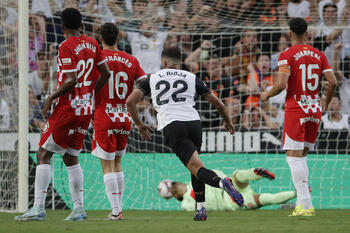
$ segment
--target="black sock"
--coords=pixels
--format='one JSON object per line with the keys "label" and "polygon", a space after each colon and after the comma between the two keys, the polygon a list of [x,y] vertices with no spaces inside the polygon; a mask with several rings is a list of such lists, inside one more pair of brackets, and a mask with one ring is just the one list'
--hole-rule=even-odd
{"label": "black sock", "polygon": [[219,183],[221,179],[221,178],[217,176],[217,175],[214,171],[207,169],[203,167],[201,167],[198,171],[197,175],[198,179],[199,180],[206,184],[211,185],[209,186],[220,188]]}
{"label": "black sock", "polygon": [[198,179],[192,174],[191,175],[191,181],[195,196],[196,202],[205,202],[205,183],[204,183]]}

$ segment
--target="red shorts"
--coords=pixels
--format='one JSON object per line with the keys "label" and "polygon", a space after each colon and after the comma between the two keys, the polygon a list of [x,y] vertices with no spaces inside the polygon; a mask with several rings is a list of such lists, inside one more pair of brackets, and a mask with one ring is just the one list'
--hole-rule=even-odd
{"label": "red shorts", "polygon": [[320,112],[314,113],[310,113],[306,114],[302,112],[298,112],[294,111],[293,112],[285,111],[284,125],[283,142],[283,150],[302,150],[306,147],[313,151],[314,146],[317,136],[321,120],[322,113]]}
{"label": "red shorts", "polygon": [[111,126],[106,129],[101,129],[99,126],[97,130],[95,128],[92,143],[91,153],[96,156],[105,160],[114,160],[116,156],[123,156],[125,153],[128,137],[130,133],[131,129],[131,123],[127,122],[119,123],[113,123],[112,128]]}
{"label": "red shorts", "polygon": [[83,141],[87,132],[88,127],[92,116],[91,115],[85,116],[76,116],[72,115],[60,114],[56,111],[50,116],[42,133],[40,141],[39,146],[51,152],[63,154],[67,153],[71,155],[78,156],[83,146]]}

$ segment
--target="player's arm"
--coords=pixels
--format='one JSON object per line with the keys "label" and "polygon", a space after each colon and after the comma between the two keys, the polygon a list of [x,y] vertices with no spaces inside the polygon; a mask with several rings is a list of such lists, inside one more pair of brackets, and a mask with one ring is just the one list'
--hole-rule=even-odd
{"label": "player's arm", "polygon": [[324,76],[328,82],[328,85],[326,97],[326,101],[324,106],[322,106],[322,110],[323,112],[326,108],[327,110],[328,104],[329,104],[331,100],[334,95],[336,89],[337,83],[337,81],[333,71],[331,70],[329,71],[324,72]]}
{"label": "player's arm", "polygon": [[42,114],[43,118],[45,118],[46,114],[48,109],[50,109],[52,104],[53,100],[65,94],[71,90],[77,83],[77,75],[76,71],[74,72],[69,72],[65,73],[66,77],[62,85],[51,95],[49,97],[46,101],[43,107]]}
{"label": "player's arm", "polygon": [[287,66],[280,66],[279,69],[277,80],[275,84],[273,86],[269,91],[265,91],[260,94],[261,101],[265,101],[269,99],[269,98],[277,95],[283,91],[286,87],[289,78],[290,72],[289,67]]}
{"label": "player's arm", "polygon": [[228,112],[226,107],[222,101],[213,93],[212,93],[205,95],[205,99],[215,107],[218,111],[220,115],[224,120],[224,125],[226,129],[230,134],[234,134],[235,133],[234,126]]}
{"label": "player's arm", "polygon": [[145,94],[151,93],[150,92],[149,81],[149,77],[147,79],[141,82],[138,88],[135,88],[132,93],[131,93],[127,99],[126,104],[128,111],[135,123],[139,131],[142,138],[147,140],[151,140],[151,134],[152,128],[151,128],[142,122],[139,116],[136,104],[144,98]]}
{"label": "player's arm", "polygon": [[95,88],[95,93],[98,93],[109,79],[111,75],[110,71],[106,62],[102,63],[103,64],[98,65],[98,69],[100,73],[100,77],[97,81]]}

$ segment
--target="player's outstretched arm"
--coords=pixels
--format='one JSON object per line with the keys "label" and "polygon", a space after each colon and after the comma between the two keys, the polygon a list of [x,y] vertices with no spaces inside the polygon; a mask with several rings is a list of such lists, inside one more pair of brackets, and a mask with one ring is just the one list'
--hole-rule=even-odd
{"label": "player's outstretched arm", "polygon": [[269,91],[265,91],[260,94],[261,101],[265,101],[269,99],[269,98],[277,95],[283,91],[286,87],[288,81],[289,75],[289,73],[287,72],[279,72],[278,75],[277,81]]}
{"label": "player's outstretched arm", "polygon": [[53,100],[65,94],[73,88],[77,83],[77,76],[76,72],[69,72],[67,73],[66,74],[66,78],[62,85],[50,96],[49,97],[46,101],[43,108],[42,113],[43,118],[45,118],[46,114],[48,109],[50,109],[52,104]]}
{"label": "player's outstretched arm", "polygon": [[221,116],[224,120],[224,125],[226,129],[230,134],[234,134],[235,132],[234,126],[227,110],[224,104],[215,94],[211,93],[207,95],[206,94],[205,99],[213,105],[218,111]]}
{"label": "player's outstretched arm", "polygon": [[326,79],[328,82],[328,87],[327,92],[325,105],[323,106],[322,107],[322,111],[326,110],[331,100],[334,95],[334,93],[336,89],[337,84],[337,80],[333,71],[328,71],[323,73]]}
{"label": "player's outstretched arm", "polygon": [[98,66],[98,69],[101,75],[99,79],[97,81],[95,88],[95,93],[98,93],[109,79],[111,75],[110,71],[106,62],[104,62]]}
{"label": "player's outstretched arm", "polygon": [[128,111],[130,114],[136,125],[137,126],[141,136],[141,138],[148,140],[151,140],[151,134],[152,128],[142,122],[140,118],[138,113],[136,104],[143,99],[144,95],[143,91],[139,90],[141,89],[136,88],[130,95],[127,99],[126,103]]}

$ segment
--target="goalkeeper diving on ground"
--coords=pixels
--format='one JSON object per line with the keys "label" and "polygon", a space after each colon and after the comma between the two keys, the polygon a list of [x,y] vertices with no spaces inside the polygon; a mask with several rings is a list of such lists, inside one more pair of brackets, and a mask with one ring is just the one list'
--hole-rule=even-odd
{"label": "goalkeeper diving on ground", "polygon": [[[250,181],[256,181],[265,178],[271,180],[275,180],[275,174],[264,168],[253,168],[246,170],[235,170],[230,177],[232,180],[235,187],[244,197],[244,206],[240,207],[235,203],[225,191],[206,185],[205,189],[206,205],[206,210],[215,210],[234,211],[240,209],[257,209],[264,206],[284,203],[296,197],[296,191],[287,191],[271,194],[273,193],[257,193],[250,187]],[[180,201],[181,201],[181,208],[187,211],[191,211],[195,210],[196,203],[193,189],[191,184],[187,184],[175,181],[171,181],[168,188],[169,196],[162,196],[168,199],[173,197]],[[222,171],[215,170],[216,174],[221,177],[227,177]]]}

